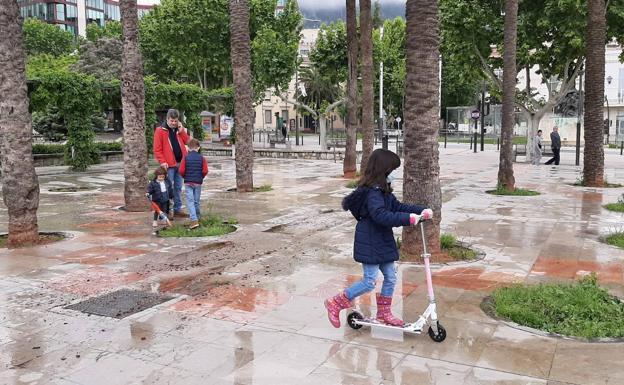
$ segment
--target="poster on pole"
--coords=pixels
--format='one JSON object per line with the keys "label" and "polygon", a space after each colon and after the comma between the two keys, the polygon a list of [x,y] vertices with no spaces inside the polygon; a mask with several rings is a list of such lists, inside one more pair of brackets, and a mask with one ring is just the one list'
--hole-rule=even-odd
{"label": "poster on pole", "polygon": [[229,139],[231,135],[232,130],[234,126],[234,121],[232,117],[230,117],[222,115],[220,121],[220,127],[219,138],[222,139]]}
{"label": "poster on pole", "polygon": [[212,117],[208,116],[202,116],[202,121],[201,125],[204,132],[204,137],[207,142],[212,142],[212,133],[213,129],[212,124]]}

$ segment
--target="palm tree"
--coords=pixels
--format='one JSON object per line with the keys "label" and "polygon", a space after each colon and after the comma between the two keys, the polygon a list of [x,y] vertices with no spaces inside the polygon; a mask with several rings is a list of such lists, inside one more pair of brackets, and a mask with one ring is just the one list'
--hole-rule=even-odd
{"label": "palm tree", "polygon": [[249,24],[250,20],[248,0],[229,0],[231,57],[235,94],[235,117],[234,126],[236,130],[236,180],[238,192],[253,192],[253,140],[252,136],[253,122],[253,114],[252,95],[250,33]]}
{"label": "palm tree", "polygon": [[603,136],[603,114],[604,92],[605,58],[606,26],[606,11],[605,0],[588,0],[588,20],[586,32],[586,86],[584,108],[584,120],[585,124],[584,137],[585,142],[584,153],[583,182],[587,186],[604,187],[604,159]]}
{"label": "palm tree", "polygon": [[346,141],[345,156],[343,166],[343,173],[346,178],[354,178],[357,172],[356,157],[356,147],[357,143],[356,139],[357,123],[357,87],[358,47],[357,30],[356,9],[355,0],[346,0],[347,47],[348,65],[347,92],[347,107],[346,132]]}
{"label": "palm tree", "polygon": [[[441,194],[439,176],[438,125],[440,108],[439,101],[439,62],[440,42],[438,0],[406,0],[406,73],[405,128],[404,201],[426,205],[434,210],[434,220],[426,228],[427,243],[432,252],[438,252],[440,248]],[[403,229],[403,251],[410,255],[416,255],[421,249],[420,229],[414,227]]]}
{"label": "palm tree", "polygon": [[22,32],[22,20],[20,16],[19,7],[15,0],[0,0],[0,45],[3,53],[0,58],[0,128],[3,200],[8,209],[9,222],[8,229],[8,245],[12,246],[28,243],[33,243],[39,240],[37,217],[37,212],[39,201],[39,185],[32,157],[32,123],[30,114],[28,109],[29,105],[25,72],[25,56]]}
{"label": "palm tree", "polygon": [[371,0],[360,0],[360,32],[361,52],[362,74],[362,123],[363,145],[363,151],[361,163],[361,170],[365,170],[369,157],[373,150],[374,140],[374,132],[373,128],[374,122],[373,114],[374,104],[374,95],[373,86],[374,80],[372,34],[372,29]]}
{"label": "palm tree", "polygon": [[334,83],[319,70],[318,66],[313,65],[308,67],[301,67],[299,75],[299,81],[304,84],[307,95],[303,99],[306,104],[316,110],[318,116],[323,103],[326,102],[330,104],[340,99],[342,91],[339,84]]}
{"label": "palm tree", "polygon": [[143,78],[143,66],[141,54],[139,50],[139,38],[137,8],[137,0],[120,0],[120,7],[123,32],[122,87],[121,91],[124,128],[123,132],[124,140],[124,176],[125,182],[124,186],[125,208],[129,211],[145,211],[149,209],[148,203],[144,196],[147,182],[148,162],[148,155],[145,134],[145,94]]}
{"label": "palm tree", "polygon": [[501,145],[498,178],[498,187],[511,192],[515,190],[515,182],[513,166],[513,152],[512,147],[514,119],[514,106],[516,87],[516,78],[517,74],[516,65],[517,35],[517,26],[518,0],[506,0],[505,9],[503,71],[503,96],[501,137],[502,141]]}

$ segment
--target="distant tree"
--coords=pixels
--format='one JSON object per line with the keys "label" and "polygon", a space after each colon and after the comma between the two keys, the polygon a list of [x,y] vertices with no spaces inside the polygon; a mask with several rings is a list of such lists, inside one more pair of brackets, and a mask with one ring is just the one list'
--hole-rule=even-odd
{"label": "distant tree", "polygon": [[72,33],[61,29],[56,26],[37,19],[26,19],[23,25],[24,47],[28,56],[43,54],[47,54],[55,56],[67,55],[73,51],[75,44],[75,38]]}

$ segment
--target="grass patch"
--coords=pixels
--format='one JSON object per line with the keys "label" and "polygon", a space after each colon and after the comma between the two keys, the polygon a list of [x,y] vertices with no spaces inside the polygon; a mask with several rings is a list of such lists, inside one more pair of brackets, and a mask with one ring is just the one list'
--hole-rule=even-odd
{"label": "grass patch", "polygon": [[441,249],[448,254],[448,255],[456,260],[471,260],[477,258],[478,254],[477,252],[471,249],[461,246],[456,237],[451,234],[445,233],[440,236]]}
{"label": "grass patch", "polygon": [[605,240],[607,244],[621,248],[624,248],[624,232],[622,231],[618,232],[612,233],[605,238]]}
{"label": "grass patch", "polygon": [[498,187],[494,190],[489,190],[485,192],[492,195],[515,196],[535,196],[540,195],[540,193],[536,191],[525,189],[517,188],[513,191],[509,191],[501,187]]}
{"label": "grass patch", "polygon": [[[607,179],[605,177],[604,180],[604,185],[601,187],[608,188],[615,188],[624,187],[622,184],[616,183],[609,183]],[[583,178],[579,177],[574,183],[572,183],[573,186],[582,187],[587,187],[585,182]]]}
{"label": "grass patch", "polygon": [[620,202],[616,203],[612,203],[604,205],[603,207],[608,210],[618,212],[624,212],[624,202]]}
{"label": "grass patch", "polygon": [[358,187],[358,180],[352,180],[348,182],[345,187],[347,188],[354,189]]}
{"label": "grass patch", "polygon": [[[18,248],[44,245],[64,240],[66,238],[63,234],[57,233],[40,233],[40,237],[38,242],[32,243],[28,243],[18,246]],[[5,235],[0,235],[0,248],[7,248],[8,235],[4,234]]]}
{"label": "grass patch", "polygon": [[571,284],[543,284],[532,286],[519,285],[495,290],[492,294],[493,307],[496,314],[501,317],[523,325],[553,333],[590,339],[599,338],[624,338],[624,303],[597,285],[597,277],[593,274]]}
{"label": "grass patch", "polygon": [[234,220],[224,220],[221,216],[210,214],[200,220],[200,227],[192,230],[188,229],[188,223],[184,224],[178,224],[166,229],[160,230],[158,234],[162,237],[203,237],[224,235],[232,232],[236,230],[236,226],[232,226],[237,222]]}
{"label": "grass patch", "polygon": [[[64,154],[66,149],[66,145],[62,144],[33,144],[32,148],[33,154],[41,155],[42,154]],[[97,151],[102,152],[117,151],[123,151],[123,143],[119,142],[95,142],[94,145]]]}
{"label": "grass patch", "polygon": [[[479,256],[478,252],[466,247],[462,246],[462,245],[453,234],[443,233],[440,237],[441,249],[448,257],[445,257],[445,261],[448,261],[450,256],[451,260],[459,261],[463,261],[474,260]],[[402,241],[400,237],[396,237],[396,241],[397,246],[400,250],[402,243]],[[407,258],[401,252],[401,259],[403,260]]]}
{"label": "grass patch", "polygon": [[254,192],[268,192],[273,190],[272,185],[270,184],[265,184],[258,187],[254,187]]}

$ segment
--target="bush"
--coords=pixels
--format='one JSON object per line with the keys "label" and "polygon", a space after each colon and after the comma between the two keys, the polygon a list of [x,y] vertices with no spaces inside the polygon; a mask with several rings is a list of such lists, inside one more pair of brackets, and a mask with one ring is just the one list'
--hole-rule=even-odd
{"label": "bush", "polygon": [[123,151],[123,143],[121,142],[96,142],[95,145],[96,149],[100,152],[117,151]]}
{"label": "bush", "polygon": [[624,304],[598,285],[596,275],[592,274],[573,284],[542,284],[534,286],[519,285],[495,290],[492,294],[493,305],[495,313],[504,318],[525,326],[563,335],[587,338],[624,337]]}
{"label": "bush", "polygon": [[62,144],[35,144],[32,146],[32,150],[33,154],[64,154],[66,146]]}

